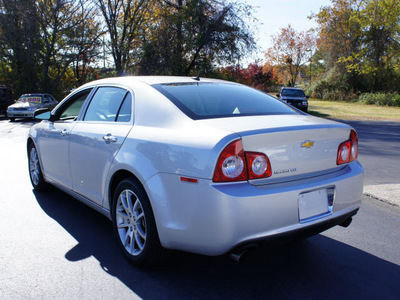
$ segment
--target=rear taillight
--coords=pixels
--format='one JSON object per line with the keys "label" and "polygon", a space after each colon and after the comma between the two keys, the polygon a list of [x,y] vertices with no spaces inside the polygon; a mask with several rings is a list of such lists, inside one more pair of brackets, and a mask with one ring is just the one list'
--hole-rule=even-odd
{"label": "rear taillight", "polygon": [[338,149],[337,158],[337,165],[339,165],[351,162],[357,159],[358,153],[358,138],[357,133],[353,130],[351,130],[350,136],[349,140],[346,141],[340,144]]}
{"label": "rear taillight", "polygon": [[243,147],[242,140],[236,140],[228,145],[221,153],[218,160],[214,174],[213,179],[214,182],[225,182],[244,181],[250,179],[266,178],[272,175],[270,163],[268,158],[264,153],[244,152]]}
{"label": "rear taillight", "polygon": [[261,153],[247,152],[246,153],[246,158],[247,162],[249,179],[254,179],[270,177],[272,173],[272,171],[270,166],[270,162],[267,156]]}
{"label": "rear taillight", "polygon": [[213,179],[214,182],[221,182],[238,181],[247,180],[246,168],[245,163],[245,156],[241,139],[229,144],[222,152],[219,157]]}
{"label": "rear taillight", "polygon": [[350,161],[353,161],[357,159],[358,155],[358,137],[356,131],[352,130],[351,130],[350,138],[351,142],[351,148],[350,157]]}

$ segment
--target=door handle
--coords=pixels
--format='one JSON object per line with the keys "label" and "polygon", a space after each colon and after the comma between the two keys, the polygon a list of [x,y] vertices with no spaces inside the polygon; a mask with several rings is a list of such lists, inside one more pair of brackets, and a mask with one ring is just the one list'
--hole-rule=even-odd
{"label": "door handle", "polygon": [[61,131],[61,135],[63,136],[67,136],[71,133],[65,129]]}
{"label": "door handle", "polygon": [[109,142],[113,143],[117,142],[117,138],[113,136],[113,135],[109,133],[110,134],[108,134],[104,136],[103,135],[103,139],[107,142]]}

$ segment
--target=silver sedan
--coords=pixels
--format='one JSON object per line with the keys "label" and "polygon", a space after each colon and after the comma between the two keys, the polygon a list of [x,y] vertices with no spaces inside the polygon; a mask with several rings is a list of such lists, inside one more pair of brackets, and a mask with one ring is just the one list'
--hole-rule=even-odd
{"label": "silver sedan", "polygon": [[310,116],[297,110],[266,94],[245,86],[225,81],[197,78],[167,77],[124,77],[99,80],[84,85],[65,98],[52,112],[44,110],[35,114],[42,121],[31,128],[27,142],[30,178],[35,189],[44,190],[49,183],[68,193],[110,218],[121,250],[130,261],[141,266],[154,264],[165,259],[168,248],[213,256],[230,253],[238,259],[249,249],[263,242],[315,234],[336,225],[348,226],[360,207],[363,184],[363,168],[357,160],[358,140],[355,130],[347,125]]}
{"label": "silver sedan", "polygon": [[53,109],[58,103],[58,101],[54,99],[53,95],[47,94],[23,94],[16,102],[8,107],[6,113],[8,118],[13,121],[17,118],[33,118],[34,114],[36,110],[44,108]]}

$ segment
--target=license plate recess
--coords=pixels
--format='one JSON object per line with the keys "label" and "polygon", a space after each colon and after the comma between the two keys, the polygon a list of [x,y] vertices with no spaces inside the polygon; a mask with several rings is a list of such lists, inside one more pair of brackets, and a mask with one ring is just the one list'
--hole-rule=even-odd
{"label": "license plate recess", "polygon": [[307,222],[326,215],[331,213],[332,209],[334,192],[334,188],[325,188],[306,192],[299,194],[298,201],[299,215],[299,219],[301,223]]}

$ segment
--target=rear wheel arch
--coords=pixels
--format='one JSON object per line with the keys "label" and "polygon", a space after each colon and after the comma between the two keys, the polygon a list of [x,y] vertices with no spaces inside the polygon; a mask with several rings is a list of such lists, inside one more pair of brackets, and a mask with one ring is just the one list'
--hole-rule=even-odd
{"label": "rear wheel arch", "polygon": [[113,175],[110,181],[108,191],[108,202],[110,209],[111,213],[113,197],[119,183],[125,179],[131,179],[141,186],[141,188],[148,194],[142,183],[140,181],[133,173],[127,170],[120,170],[113,174]]}
{"label": "rear wheel arch", "polygon": [[[167,258],[168,252],[162,246],[159,238],[157,224],[152,205],[144,186],[136,176],[127,170],[120,170],[113,175],[109,185],[109,194],[110,214],[113,225],[114,231],[123,252],[128,259],[136,265],[141,266],[146,266],[156,264],[163,261]],[[121,234],[125,227],[140,228],[139,224],[136,219],[139,216],[134,217],[134,213],[130,214],[126,213],[126,216],[121,218],[121,208],[124,206],[127,213],[127,205],[122,205],[120,201],[124,201],[121,197],[126,191],[130,192],[139,202],[139,206],[144,216],[144,226],[145,230],[142,230],[145,243],[140,242],[143,248],[135,254],[129,252],[126,244],[128,233],[140,229],[127,230]],[[137,238],[130,237],[131,240],[138,241]],[[128,221],[124,221],[125,218],[133,220]],[[130,250],[132,250],[132,241],[130,241],[131,246]],[[136,204],[131,206],[135,209]],[[125,238],[121,237],[125,234]],[[125,199],[129,199],[127,196]]]}
{"label": "rear wheel arch", "polygon": [[115,173],[113,175],[110,181],[108,191],[108,200],[110,215],[110,217],[112,217],[113,211],[112,212],[113,207],[113,203],[114,195],[118,186],[122,181],[126,179],[130,179],[137,183],[142,190],[143,190],[147,197],[150,205],[151,210],[155,220],[156,227],[158,233],[158,224],[154,210],[153,204],[151,198],[150,200],[149,194],[144,186],[137,176],[131,172],[125,169],[121,169],[123,170],[119,170]]}

